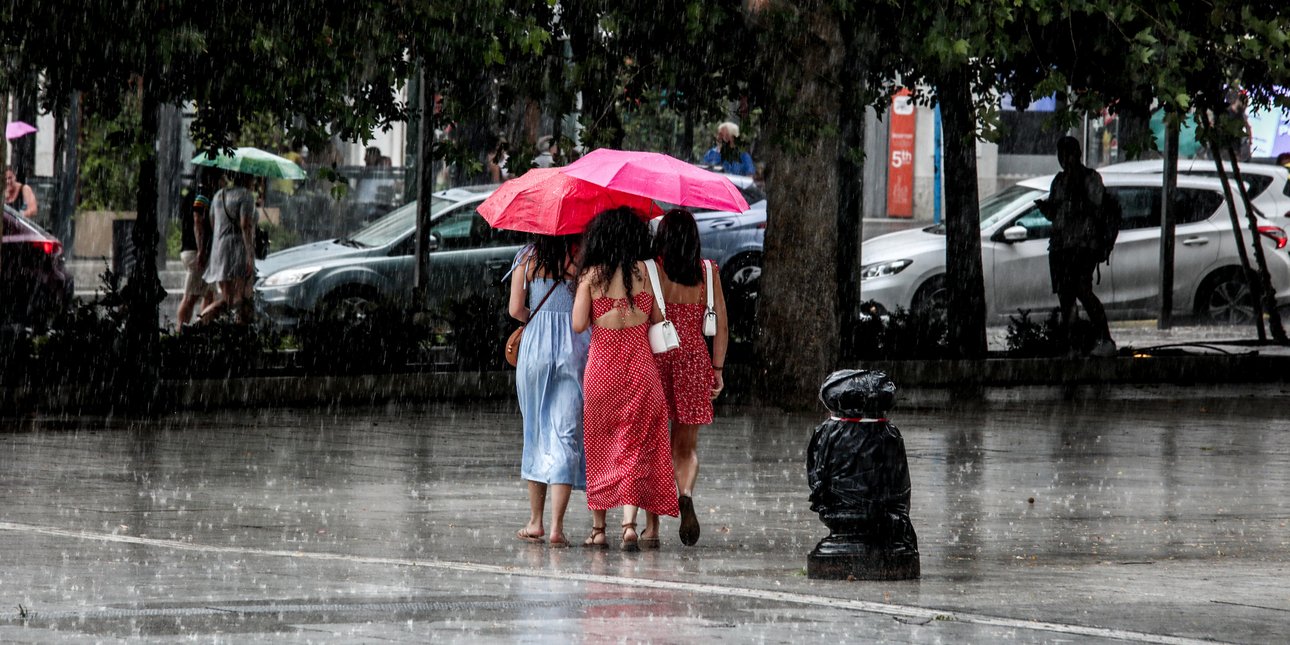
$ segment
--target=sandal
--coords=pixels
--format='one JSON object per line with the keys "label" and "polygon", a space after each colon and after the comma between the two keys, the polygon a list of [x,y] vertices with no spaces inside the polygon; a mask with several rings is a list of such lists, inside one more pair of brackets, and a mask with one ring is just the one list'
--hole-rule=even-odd
{"label": "sandal", "polygon": [[605,533],[606,526],[593,526],[591,535],[587,537],[585,541],[580,545],[585,548],[593,548],[604,549],[608,547],[607,542],[605,541],[597,542],[596,539],[598,536],[603,537]]}
{"label": "sandal", "polygon": [[627,533],[630,528],[634,534],[636,526],[636,522],[622,523],[623,533],[620,545],[620,550],[627,552],[632,552],[639,551],[639,537],[630,540],[627,539]]}
{"label": "sandal", "polygon": [[549,548],[568,548],[570,544],[566,537],[562,534],[554,536],[550,539],[548,544]]}
{"label": "sandal", "polygon": [[526,528],[522,528],[517,531],[516,534],[517,539],[532,544],[541,544],[545,542],[542,536],[534,535],[527,532]]}
{"label": "sandal", "polygon": [[654,537],[639,537],[637,541],[640,548],[643,549],[660,549],[660,538],[656,536]]}

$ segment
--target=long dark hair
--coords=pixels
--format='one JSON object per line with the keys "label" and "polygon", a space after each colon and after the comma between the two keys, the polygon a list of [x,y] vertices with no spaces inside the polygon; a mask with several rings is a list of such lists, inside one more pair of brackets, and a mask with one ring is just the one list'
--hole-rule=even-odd
{"label": "long dark hair", "polygon": [[532,257],[536,274],[544,273],[559,282],[565,282],[568,262],[574,257],[581,235],[567,235],[561,236],[536,234],[533,238],[532,245]]}
{"label": "long dark hair", "polygon": [[661,258],[663,268],[671,281],[686,286],[695,286],[701,283],[701,248],[697,225],[693,216],[689,211],[682,209],[674,209],[667,212],[663,217],[654,240],[654,254]]}
{"label": "long dark hair", "polygon": [[616,271],[621,271],[624,288],[630,306],[634,306],[631,288],[635,271],[635,263],[648,258],[650,251],[650,241],[649,228],[631,208],[621,207],[602,212],[593,219],[585,234],[580,265],[583,273],[591,272],[591,285],[606,292]]}

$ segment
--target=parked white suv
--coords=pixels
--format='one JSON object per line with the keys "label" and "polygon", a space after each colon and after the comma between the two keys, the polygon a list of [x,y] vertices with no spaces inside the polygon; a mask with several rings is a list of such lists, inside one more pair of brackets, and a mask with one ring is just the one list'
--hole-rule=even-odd
{"label": "parked white suv", "polygon": [[[1239,323],[1253,319],[1250,292],[1241,276],[1237,249],[1220,184],[1215,178],[1179,176],[1176,228],[1174,306],[1175,314],[1196,315],[1205,321]],[[1057,297],[1052,293],[1048,265],[1048,246],[1051,223],[1041,215],[1033,200],[1046,198],[1053,176],[1028,179],[984,200],[980,206],[984,279],[988,319],[1003,321],[1020,310],[1047,311],[1057,307]],[[1159,312],[1159,210],[1161,191],[1159,175],[1103,173],[1104,184],[1123,206],[1123,224],[1109,264],[1100,265],[1100,280],[1094,286],[1110,315],[1120,318],[1152,317]],[[861,299],[875,301],[888,310],[943,307],[948,288],[945,273],[946,239],[942,225],[874,237],[862,244]],[[1290,257],[1285,231],[1265,219],[1259,228],[1279,306],[1290,303]],[[1242,229],[1250,245],[1242,211]]]}

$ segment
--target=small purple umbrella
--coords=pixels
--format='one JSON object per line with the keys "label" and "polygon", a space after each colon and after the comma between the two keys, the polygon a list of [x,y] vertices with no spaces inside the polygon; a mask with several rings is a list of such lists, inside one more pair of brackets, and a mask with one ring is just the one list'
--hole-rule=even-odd
{"label": "small purple umbrella", "polygon": [[37,131],[37,128],[27,123],[20,121],[14,121],[7,124],[5,133],[6,139],[11,140],[17,139]]}

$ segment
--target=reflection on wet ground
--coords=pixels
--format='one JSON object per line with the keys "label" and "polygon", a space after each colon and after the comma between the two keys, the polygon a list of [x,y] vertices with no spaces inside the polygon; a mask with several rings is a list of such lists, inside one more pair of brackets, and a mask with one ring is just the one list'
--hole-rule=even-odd
{"label": "reflection on wet ground", "polygon": [[[696,502],[705,531],[697,548],[681,548],[671,520],[660,551],[631,554],[528,546],[511,537],[528,513],[518,476],[521,429],[513,404],[493,403],[176,415],[158,420],[57,418],[0,421],[0,641],[139,639],[167,642],[182,634],[245,640],[353,641],[358,640],[613,641],[642,638],[681,643],[703,638],[786,641],[851,638],[921,642],[1101,640],[1270,642],[1282,638],[1290,599],[1284,580],[1290,563],[1290,421],[1279,414],[1284,398],[1204,400],[1188,395],[1177,400],[1030,402],[977,407],[899,410],[892,416],[905,435],[914,483],[913,516],[922,552],[923,580],[889,583],[810,581],[804,575],[805,555],[825,531],[806,503],[803,448],[818,417],[751,408],[729,409],[701,437],[702,468]],[[580,541],[591,521],[577,492],[569,518],[570,540]]]}

